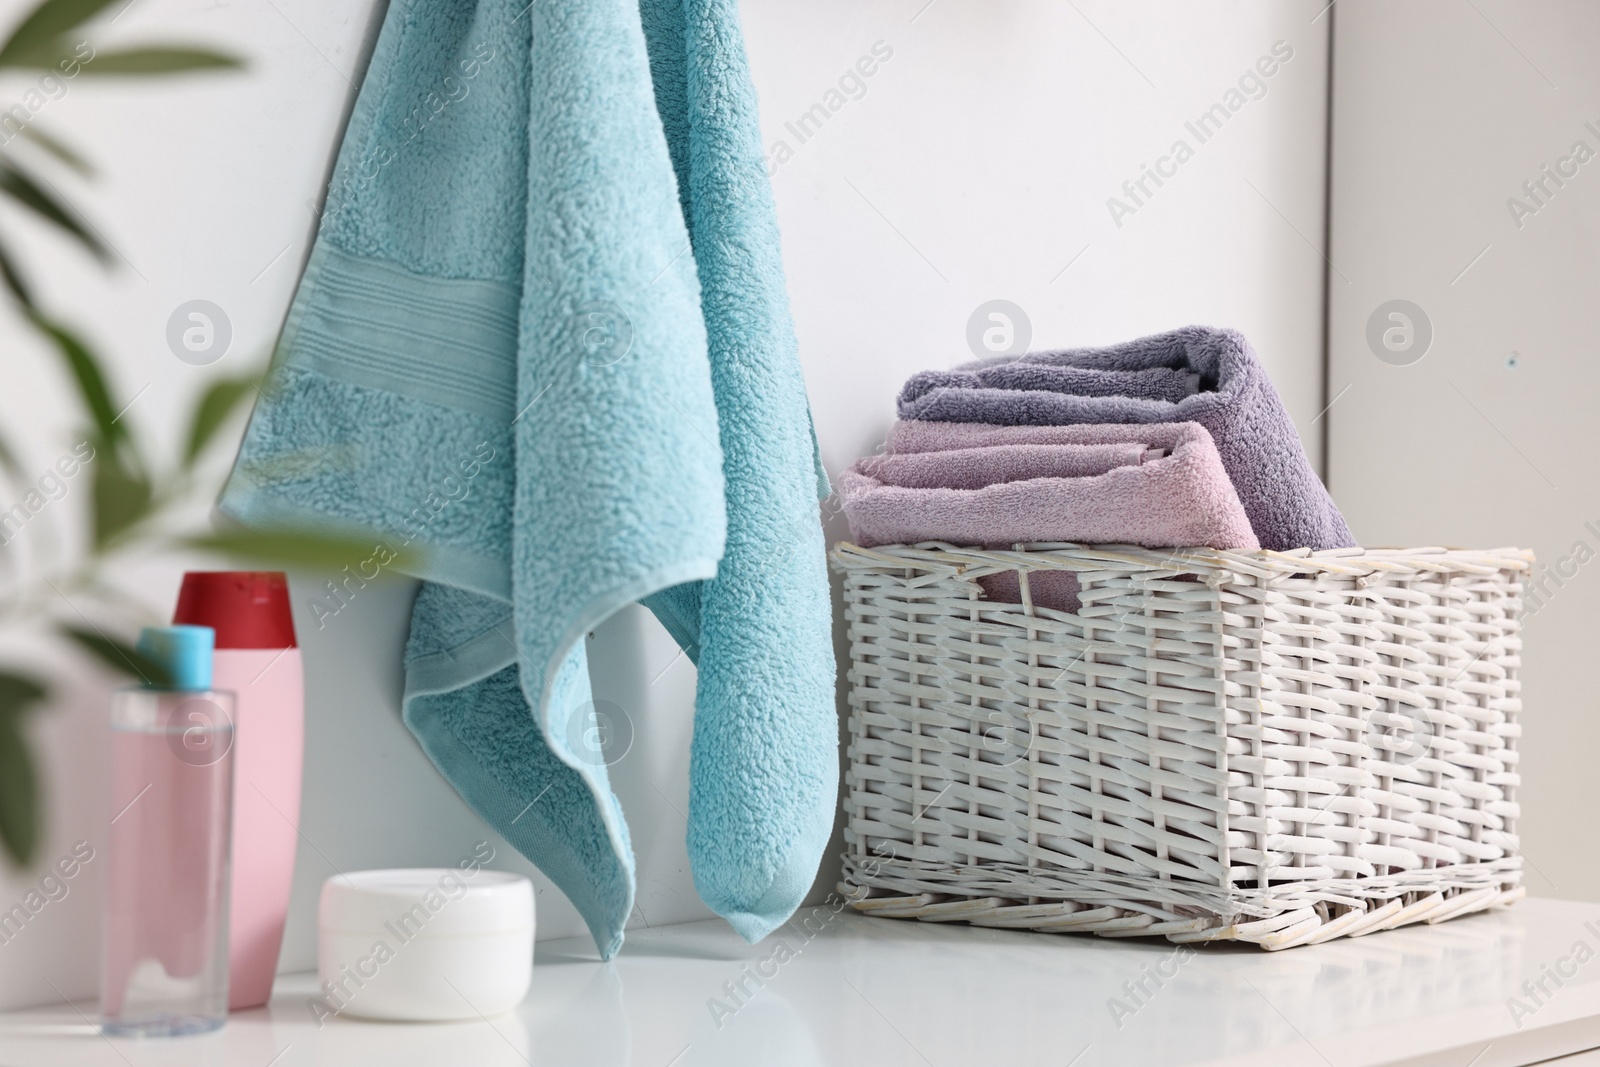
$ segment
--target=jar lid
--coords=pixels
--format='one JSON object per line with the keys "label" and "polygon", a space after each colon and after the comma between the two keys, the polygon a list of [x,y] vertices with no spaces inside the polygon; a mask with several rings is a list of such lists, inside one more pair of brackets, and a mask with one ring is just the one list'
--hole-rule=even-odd
{"label": "jar lid", "polygon": [[534,896],[531,881],[522,875],[482,869],[415,868],[374,870],[335,875],[324,882],[319,909],[319,928],[326,933],[388,933],[404,941],[423,938],[528,932],[534,925]]}

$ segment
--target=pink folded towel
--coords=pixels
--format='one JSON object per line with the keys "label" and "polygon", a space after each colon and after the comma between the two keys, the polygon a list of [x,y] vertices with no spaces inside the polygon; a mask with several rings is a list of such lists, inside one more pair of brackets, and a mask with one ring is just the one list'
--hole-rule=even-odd
{"label": "pink folded towel", "polygon": [[[905,420],[893,425],[887,442],[888,454],[864,458],[842,475],[837,486],[854,539],[863,546],[936,540],[998,548],[1021,542],[1121,543],[1155,547],[1259,548],[1259,544],[1209,433],[1197,423],[1019,426]],[[1029,576],[1029,597],[1036,606],[1074,613],[1079,607],[1077,576],[1069,571],[1041,571]],[[1022,603],[1017,572],[1000,572],[979,580],[990,600]]]}
{"label": "pink folded towel", "polygon": [[901,488],[977,490],[995,484],[1042,478],[1078,478],[1103,474],[1120,467],[1136,466],[1165,454],[1161,449],[1150,448],[1137,442],[1097,444],[1003,444],[938,451],[926,451],[872,456],[857,463],[854,469],[865,476]]}
{"label": "pink folded towel", "polygon": [[[888,440],[890,454],[861,460],[840,477],[838,489],[854,540],[864,546],[939,540],[967,546],[1039,542],[1117,543],[1156,547],[1256,548],[1260,547],[1209,434],[1196,423],[1026,426],[903,421],[896,424]],[[1162,458],[1148,459],[1151,449],[1167,452]]]}

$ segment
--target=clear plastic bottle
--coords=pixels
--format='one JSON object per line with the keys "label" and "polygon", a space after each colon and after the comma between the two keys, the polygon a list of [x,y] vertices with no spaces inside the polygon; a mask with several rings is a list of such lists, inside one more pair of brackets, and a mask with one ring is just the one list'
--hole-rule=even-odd
{"label": "clear plastic bottle", "polygon": [[205,626],[148,627],[140,637],[139,651],[166,670],[171,685],[161,688],[150,685],[117,690],[112,707],[111,815],[103,949],[101,1012],[104,1032],[112,1034],[175,1035],[208,1031],[224,1025],[227,1013],[231,803],[234,737],[234,694],[210,689],[213,631]]}

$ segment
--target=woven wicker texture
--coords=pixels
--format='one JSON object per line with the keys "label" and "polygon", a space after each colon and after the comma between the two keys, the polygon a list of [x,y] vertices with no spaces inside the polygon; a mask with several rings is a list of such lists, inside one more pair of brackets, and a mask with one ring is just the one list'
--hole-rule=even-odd
{"label": "woven wicker texture", "polygon": [[[1464,914],[1520,898],[1521,861],[1516,837],[1521,581],[1533,561],[1525,550],[1339,550],[1309,554],[1051,545],[999,552],[936,545],[865,548],[841,544],[832,556],[844,579],[851,654],[845,874],[841,889],[863,913],[1063,932],[1242,940],[1274,949]],[[1048,571],[1075,571],[1081,584],[1078,615],[1033,605],[1029,583]],[[979,578],[1017,571],[1022,604],[984,600]]]}

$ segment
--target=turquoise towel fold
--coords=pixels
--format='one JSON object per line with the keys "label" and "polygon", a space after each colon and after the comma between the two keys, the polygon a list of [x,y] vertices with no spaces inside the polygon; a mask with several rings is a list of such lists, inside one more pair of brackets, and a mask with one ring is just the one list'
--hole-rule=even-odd
{"label": "turquoise towel fold", "polygon": [[431,0],[393,0],[342,146],[315,247],[280,341],[270,388],[257,406],[221,507],[249,525],[315,524],[370,534],[376,548],[329,585],[329,605],[353,594],[405,545],[422,579],[406,655],[405,721],[443,774],[482,817],[539,866],[574,901],[606,958],[619,949],[635,891],[632,847],[599,750],[583,644],[587,631],[626,603],[644,600],[700,668],[690,770],[689,855],[700,896],[751,941],[784,922],[807,893],[832,826],[837,777],[831,617],[817,500],[826,495],[784,292],[778,236],[733,0]]}

